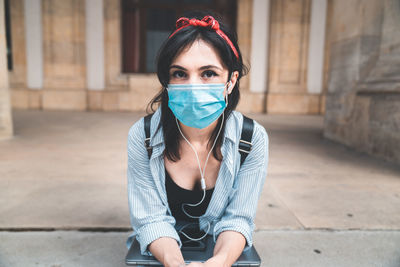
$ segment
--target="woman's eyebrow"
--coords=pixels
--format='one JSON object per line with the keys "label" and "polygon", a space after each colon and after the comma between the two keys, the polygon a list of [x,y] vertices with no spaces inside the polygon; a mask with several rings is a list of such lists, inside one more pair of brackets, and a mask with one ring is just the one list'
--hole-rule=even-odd
{"label": "woman's eyebrow", "polygon": [[169,67],[170,68],[168,69],[175,68],[187,71],[187,69],[181,66],[177,65],[172,65]]}
{"label": "woman's eyebrow", "polygon": [[[212,68],[217,69],[223,71],[223,69],[222,68],[215,65],[207,65],[200,67],[199,70],[209,69]],[[170,69],[174,68],[182,70],[187,71],[187,69],[179,65],[172,65],[168,68]]]}
{"label": "woman's eyebrow", "polygon": [[213,65],[206,65],[201,67],[200,66],[200,70],[214,68],[218,69],[222,71],[223,69],[220,67]]}

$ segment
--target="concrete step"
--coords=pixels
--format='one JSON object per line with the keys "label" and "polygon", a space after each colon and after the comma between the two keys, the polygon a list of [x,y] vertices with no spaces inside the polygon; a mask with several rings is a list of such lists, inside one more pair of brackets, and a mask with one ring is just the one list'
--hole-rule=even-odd
{"label": "concrete step", "polygon": [[[263,230],[255,232],[254,236],[255,246],[262,259],[262,267],[317,267],[321,266],[328,267],[400,267],[400,231],[381,230],[367,231],[354,230],[350,231],[302,230]],[[10,232],[2,231],[0,235],[0,267],[9,267],[31,266],[40,267],[70,267],[82,266],[89,267],[94,266],[98,267],[105,266],[125,266],[124,260],[127,252],[125,241],[130,232],[82,232],[78,231],[26,232]]]}

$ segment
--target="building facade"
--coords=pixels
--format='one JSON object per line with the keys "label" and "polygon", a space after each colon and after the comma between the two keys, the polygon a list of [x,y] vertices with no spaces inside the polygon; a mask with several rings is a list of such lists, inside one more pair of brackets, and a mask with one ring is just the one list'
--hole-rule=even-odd
{"label": "building facade", "polygon": [[242,97],[238,109],[245,112],[312,114],[319,114],[324,112],[323,72],[326,10],[326,0],[313,1],[309,0],[286,1],[276,0],[233,0],[178,1],[88,0],[7,0],[9,4],[10,21],[9,26],[11,41],[10,47],[12,64],[9,74],[12,104],[13,108],[36,109],[100,110],[142,111],[154,95],[161,89],[151,63],[154,59],[155,52],[161,43],[168,35],[171,29],[162,25],[173,26],[177,15],[183,10],[170,9],[175,6],[180,7],[189,1],[187,8],[213,8],[236,25],[239,42],[245,62],[251,69],[241,84]]}
{"label": "building facade", "polygon": [[237,110],[244,112],[254,112],[272,114],[324,114],[324,137],[390,161],[400,162],[400,1],[393,0],[176,0],[0,0],[0,53],[8,57],[0,57],[0,138],[12,135],[11,108],[57,110],[144,111],[148,102],[162,89],[154,72],[154,61],[157,49],[173,28],[175,19],[188,9],[212,9],[222,14],[225,20],[237,29],[239,43],[245,63],[250,67],[250,73],[241,80],[241,99]]}

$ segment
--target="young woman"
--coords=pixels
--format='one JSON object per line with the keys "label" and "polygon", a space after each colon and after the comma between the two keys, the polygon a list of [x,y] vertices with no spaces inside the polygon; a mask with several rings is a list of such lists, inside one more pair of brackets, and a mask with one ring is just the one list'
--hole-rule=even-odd
{"label": "young woman", "polygon": [[[244,250],[252,246],[252,235],[257,204],[267,174],[268,154],[268,136],[264,128],[255,121],[251,142],[253,147],[241,166],[241,156],[238,150],[243,122],[243,115],[235,109],[239,100],[239,81],[245,71],[235,34],[225,26],[210,16],[195,16],[187,18],[180,18],[177,22],[177,27],[160,49],[157,65],[157,72],[162,88],[161,92],[151,101],[151,107],[154,113],[151,117],[150,144],[152,151],[150,159],[145,143],[144,117],[137,121],[129,130],[128,143],[128,193],[131,222],[134,232],[127,240],[128,249],[134,236],[140,244],[142,255],[153,255],[165,266],[185,266],[181,251],[182,237],[197,240],[203,237],[185,231],[187,224],[181,222],[197,222],[202,233],[212,235],[216,242],[213,257],[204,263],[192,263],[187,266],[231,266]],[[154,104],[159,104],[155,112],[153,108]]]}

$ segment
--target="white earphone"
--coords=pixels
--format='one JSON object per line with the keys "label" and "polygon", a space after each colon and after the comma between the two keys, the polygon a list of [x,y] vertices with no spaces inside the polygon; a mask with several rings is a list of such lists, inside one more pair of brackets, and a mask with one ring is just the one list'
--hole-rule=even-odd
{"label": "white earphone", "polygon": [[[188,203],[183,203],[181,207],[182,211],[190,218],[198,219],[202,216],[193,216],[189,214],[185,211],[185,205],[193,207],[198,206],[204,201],[206,194],[205,172],[209,157],[214,148],[215,145],[222,128],[224,121],[224,112],[222,112],[222,120],[221,125],[212,147],[209,152],[206,159],[203,170],[202,171],[199,158],[196,150],[183,134],[180,128],[177,117],[176,120],[177,126],[180,133],[186,142],[187,142],[194,152],[197,160],[200,173],[201,177],[201,187],[203,191],[203,196],[200,202],[194,204]],[[195,223],[190,223],[183,226],[178,232],[183,235],[190,240],[194,241],[198,241],[206,237],[211,227],[210,223],[208,222],[208,226],[207,230],[203,236],[199,238],[192,238],[182,231],[188,226]],[[232,73],[229,80],[228,85],[227,91],[225,96],[226,98],[226,106],[228,106],[228,93],[231,88],[232,84],[231,80],[234,73]]]}
{"label": "white earphone", "polygon": [[[203,170],[202,171],[201,166],[199,158],[196,150],[183,134],[180,128],[177,118],[176,119],[177,127],[185,141],[187,142],[194,152],[198,163],[199,169],[201,176],[201,187],[203,191],[203,196],[200,202],[194,204],[188,203],[183,203],[181,207],[182,211],[190,218],[198,219],[202,216],[193,216],[187,213],[185,209],[186,204],[188,206],[194,207],[198,206],[204,201],[206,194],[205,172],[209,157],[215,145],[222,128],[224,121],[224,111],[222,114],[222,120],[221,125],[212,147],[209,152],[206,159]],[[208,221],[208,228],[206,232],[202,237],[198,238],[192,238],[190,237],[185,233],[183,231],[187,226],[192,225],[194,223],[190,223],[183,226],[179,231],[179,232],[187,238],[193,241],[198,241],[204,238],[208,233],[211,227],[210,223]]]}

